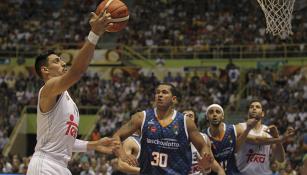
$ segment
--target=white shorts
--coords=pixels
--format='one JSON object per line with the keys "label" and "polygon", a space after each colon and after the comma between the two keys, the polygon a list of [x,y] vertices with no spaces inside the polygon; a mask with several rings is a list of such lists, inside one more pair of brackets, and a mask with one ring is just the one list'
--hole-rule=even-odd
{"label": "white shorts", "polygon": [[32,156],[31,160],[28,167],[27,175],[72,175],[68,168],[64,167],[61,165],[49,159],[36,156]]}

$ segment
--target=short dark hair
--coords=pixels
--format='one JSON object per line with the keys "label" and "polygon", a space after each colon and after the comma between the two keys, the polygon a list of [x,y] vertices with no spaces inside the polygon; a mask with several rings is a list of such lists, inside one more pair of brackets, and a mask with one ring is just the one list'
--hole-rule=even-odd
{"label": "short dark hair", "polygon": [[169,83],[159,83],[156,88],[160,86],[161,85],[165,85],[170,86],[170,90],[172,94],[172,95],[177,97],[177,101],[180,102],[181,98],[181,94],[180,93],[173,84]]}
{"label": "short dark hair", "polygon": [[194,119],[195,117],[194,122],[195,124],[198,128],[198,116],[195,110],[191,108],[189,108],[185,110],[182,112],[187,111],[192,111],[194,114]]}
{"label": "short dark hair", "polygon": [[262,100],[259,98],[255,98],[251,99],[251,100],[248,107],[249,108],[252,103],[256,102],[260,103],[262,110],[263,111],[265,111],[264,107],[262,103]]}
{"label": "short dark hair", "polygon": [[49,50],[47,51],[42,53],[38,56],[36,57],[35,62],[35,70],[38,76],[42,78],[41,66],[47,66],[48,64],[48,56],[52,54],[56,54],[55,53],[53,50]]}

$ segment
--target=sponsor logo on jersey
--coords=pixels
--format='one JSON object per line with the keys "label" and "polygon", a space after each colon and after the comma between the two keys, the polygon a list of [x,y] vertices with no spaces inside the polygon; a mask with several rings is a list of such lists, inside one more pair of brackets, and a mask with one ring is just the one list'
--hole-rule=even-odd
{"label": "sponsor logo on jersey", "polygon": [[247,162],[247,163],[251,162],[258,163],[264,163],[265,161],[265,156],[266,156],[265,154],[255,153],[254,150],[250,149],[248,154],[246,156],[248,157]]}
{"label": "sponsor logo on jersey", "polygon": [[179,128],[177,124],[177,123],[173,125],[173,131],[175,135],[178,135]]}
{"label": "sponsor logo on jersey", "polygon": [[153,119],[152,119],[149,121],[148,122],[149,125],[153,125],[154,123]]}
{"label": "sponsor logo on jersey", "polygon": [[233,140],[230,134],[228,137],[228,139],[231,145],[233,142]]}
{"label": "sponsor logo on jersey", "polygon": [[220,158],[227,157],[233,153],[234,149],[233,147],[228,147],[224,148],[222,151],[218,151],[215,156],[216,157]]}
{"label": "sponsor logo on jersey", "polygon": [[177,141],[178,140],[165,138],[163,139],[153,139],[147,138],[146,142],[149,144],[152,144],[160,146],[164,148],[171,149],[177,149],[181,146],[180,145]]}
{"label": "sponsor logo on jersey", "polygon": [[69,118],[71,120],[66,122],[67,128],[65,135],[69,135],[75,138],[77,137],[78,128],[78,124],[74,122],[74,116],[72,113],[69,117]]}
{"label": "sponsor logo on jersey", "polygon": [[157,130],[158,129],[154,126],[150,126],[150,131],[152,132],[156,132]]}
{"label": "sponsor logo on jersey", "polygon": [[201,171],[201,169],[198,164],[197,162],[196,164],[192,164],[191,169],[189,173],[190,174],[192,174],[197,173]]}

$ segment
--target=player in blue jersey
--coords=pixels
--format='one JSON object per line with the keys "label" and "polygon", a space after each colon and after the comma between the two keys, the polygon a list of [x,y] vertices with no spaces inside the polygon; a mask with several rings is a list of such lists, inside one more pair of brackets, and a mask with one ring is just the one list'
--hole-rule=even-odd
{"label": "player in blue jersey", "polygon": [[[198,175],[210,173],[211,172],[202,172],[199,167],[198,164],[198,160],[199,154],[197,150],[196,149],[193,144],[191,144],[192,158],[192,165],[191,169],[189,173],[189,175]],[[183,114],[188,117],[192,119],[195,123],[196,126],[198,126],[198,118],[194,110],[190,109],[183,111]],[[219,175],[225,175],[225,173],[224,169],[219,166],[216,167],[216,169],[212,169],[212,171],[216,172]],[[211,144],[210,140],[206,134],[202,133],[201,133],[207,145],[211,148]]]}
{"label": "player in blue jersey", "polygon": [[[139,134],[133,134],[133,135],[127,138],[123,143],[123,148],[127,155],[132,155],[138,159],[140,154],[141,148],[140,142],[140,138]],[[140,168],[135,166],[132,166],[127,163],[119,158],[118,161],[118,170],[125,173],[134,174],[139,174],[140,172]]]}
{"label": "player in blue jersey", "polygon": [[265,145],[277,143],[281,142],[290,136],[287,132],[283,138],[284,139],[279,138],[275,139],[262,136],[249,135],[249,133],[256,125],[260,120],[257,118],[250,118],[247,120],[245,130],[239,124],[235,125],[228,125],[224,123],[224,113],[223,109],[220,105],[216,104],[211,104],[207,109],[206,114],[210,125],[208,129],[205,131],[209,137],[211,141],[211,147],[215,158],[225,170],[226,174],[229,175],[239,173],[238,169],[236,165],[235,154],[245,142],[258,145]]}
{"label": "player in blue jersey", "polygon": [[[141,135],[141,139],[140,170],[140,174],[156,174],[171,175],[187,175],[191,167],[191,152],[190,143],[191,141],[200,154],[199,164],[202,169],[207,170],[213,166],[214,159],[210,153],[210,149],[207,145],[194,123],[190,118],[186,118],[182,113],[178,112],[173,108],[177,100],[178,93],[172,84],[163,84],[158,85],[155,91],[155,108],[145,110],[145,111],[134,114],[129,122],[122,126],[114,135],[114,139],[123,140],[137,131],[140,131]],[[119,150],[119,156],[131,165],[136,163],[128,159],[123,150]]]}
{"label": "player in blue jersey", "polygon": [[[224,113],[223,109],[220,105],[216,104],[211,104],[207,109],[206,115],[209,122],[209,126],[205,132],[209,137],[211,141],[211,147],[213,154],[215,158],[220,164],[224,169],[227,175],[231,175],[235,174],[239,172],[236,165],[235,157],[235,153],[240,144],[245,141],[249,131],[256,125],[257,121],[256,119],[250,119],[247,123],[247,129],[242,132],[240,130],[240,135],[237,134],[236,126],[232,125],[228,125],[224,123]],[[215,173],[210,173],[213,174]]]}

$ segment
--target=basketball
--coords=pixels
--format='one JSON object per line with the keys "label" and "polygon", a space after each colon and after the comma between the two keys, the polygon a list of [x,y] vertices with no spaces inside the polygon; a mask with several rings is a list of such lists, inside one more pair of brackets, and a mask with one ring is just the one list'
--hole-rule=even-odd
{"label": "basketball", "polygon": [[129,17],[129,13],[128,8],[125,3],[124,3],[120,0],[103,0],[98,6],[96,10],[96,14],[98,15],[101,11],[105,11],[111,14],[113,26],[111,26],[107,27],[106,31],[109,32],[117,32],[121,30],[127,25]]}

